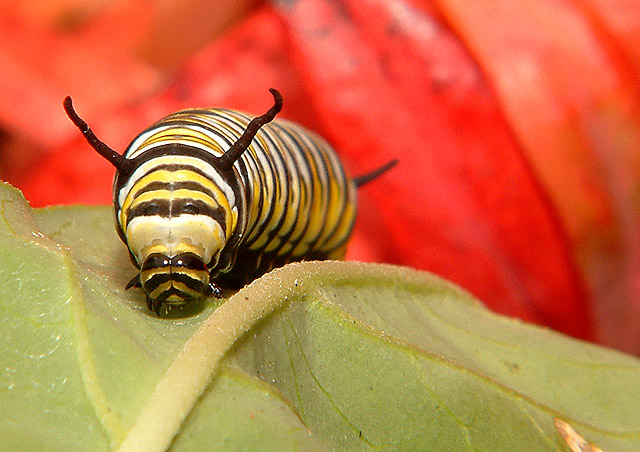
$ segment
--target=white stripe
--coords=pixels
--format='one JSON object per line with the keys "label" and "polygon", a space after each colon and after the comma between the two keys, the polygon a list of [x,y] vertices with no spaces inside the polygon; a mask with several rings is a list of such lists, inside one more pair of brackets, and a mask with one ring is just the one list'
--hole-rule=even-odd
{"label": "white stripe", "polygon": [[143,132],[139,135],[130,143],[125,152],[124,156],[128,158],[132,158],[139,154],[135,151],[139,151],[139,146],[152,135],[161,131],[163,131],[170,127],[166,126],[158,126],[151,129]]}

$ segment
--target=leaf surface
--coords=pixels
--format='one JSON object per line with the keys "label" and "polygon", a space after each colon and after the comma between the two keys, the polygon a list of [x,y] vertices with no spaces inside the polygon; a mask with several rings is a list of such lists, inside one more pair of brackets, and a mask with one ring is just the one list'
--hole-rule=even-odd
{"label": "leaf surface", "polygon": [[399,267],[342,262],[299,263],[272,272],[223,301],[207,300],[160,319],[148,311],[141,292],[122,290],[135,271],[115,233],[110,208],[74,206],[31,210],[17,190],[5,185],[0,190],[0,323],[2,342],[0,385],[0,450],[95,451],[336,450],[567,451],[566,443],[556,430],[554,420],[560,418],[588,442],[609,452],[640,450],[640,362],[635,358],[568,338],[557,333],[494,314],[462,290],[430,274]]}

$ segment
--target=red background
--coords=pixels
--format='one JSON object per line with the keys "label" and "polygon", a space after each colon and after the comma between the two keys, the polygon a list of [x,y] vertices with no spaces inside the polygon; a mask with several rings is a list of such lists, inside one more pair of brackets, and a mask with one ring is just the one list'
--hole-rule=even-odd
{"label": "red background", "polygon": [[0,5],[0,176],[21,189],[33,205],[110,202],[113,169],[89,148],[64,115],[60,101],[71,94],[77,109],[102,139],[115,149],[122,150],[137,132],[161,117],[184,107],[228,107],[259,114],[271,105],[268,87],[278,88],[286,98],[282,115],[319,132],[334,145],[352,176],[364,173],[395,157],[401,161],[393,171],[360,190],[358,219],[349,254],[350,259],[389,262],[432,271],[463,286],[495,310],[634,353],[640,353],[640,5],[634,0],[532,0],[479,2],[475,0],[283,0],[276,2],[191,0],[186,2],[69,0],[54,2],[28,0]]}

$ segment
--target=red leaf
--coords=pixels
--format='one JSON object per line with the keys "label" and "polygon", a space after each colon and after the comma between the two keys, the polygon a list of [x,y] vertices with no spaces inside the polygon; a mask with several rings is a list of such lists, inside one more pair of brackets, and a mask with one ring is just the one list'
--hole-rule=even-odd
{"label": "red leaf", "polygon": [[[538,179],[560,224],[566,231],[570,256],[592,295],[599,340],[620,348],[637,351],[640,344],[640,285],[640,204],[638,198],[640,167],[640,95],[638,89],[640,62],[637,44],[640,33],[640,8],[624,9],[624,2],[605,2],[593,10],[584,5],[549,0],[499,1],[489,4],[442,0],[442,6],[454,27],[472,50],[494,87],[506,117],[520,143],[524,157],[530,161],[532,172]],[[618,29],[615,22],[623,13],[635,28]],[[616,39],[615,34],[629,38],[634,34],[636,39],[625,42]]]}

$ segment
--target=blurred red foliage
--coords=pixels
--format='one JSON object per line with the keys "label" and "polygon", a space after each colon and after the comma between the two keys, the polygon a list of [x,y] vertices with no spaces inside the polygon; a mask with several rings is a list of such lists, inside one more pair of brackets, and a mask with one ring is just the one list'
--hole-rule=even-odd
{"label": "blurred red foliage", "polygon": [[433,271],[465,287],[494,310],[628,351],[640,353],[640,9],[636,1],[622,0],[425,1],[417,0],[282,0],[267,4],[250,1],[202,2],[104,2],[81,0],[47,3],[32,0],[0,7],[0,73],[2,141],[0,168],[4,179],[21,188],[34,206],[67,203],[109,203],[113,170],[84,143],[62,113],[61,100],[67,93],[100,137],[116,149],[123,149],[136,133],[166,114],[190,106],[235,108],[257,114],[270,105],[269,87],[279,88],[286,99],[283,115],[319,132],[333,144],[354,176],[393,158],[401,160],[396,169],[361,190],[358,219],[349,254],[350,259],[390,262]]}

